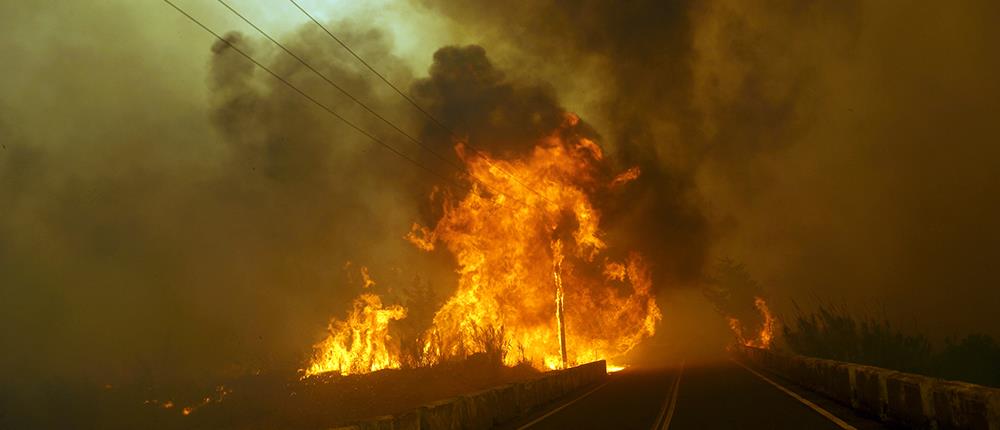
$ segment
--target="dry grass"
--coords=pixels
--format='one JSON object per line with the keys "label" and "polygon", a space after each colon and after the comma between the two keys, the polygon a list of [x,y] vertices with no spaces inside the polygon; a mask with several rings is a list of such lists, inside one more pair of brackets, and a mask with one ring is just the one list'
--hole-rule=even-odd
{"label": "dry grass", "polygon": [[[195,403],[207,394],[215,395],[214,384],[197,389],[185,388],[186,392],[162,387],[155,393],[147,387],[84,388],[52,387],[58,397],[45,416],[23,417],[14,415],[0,416],[0,428],[196,429],[320,429],[364,418],[407,411],[430,402],[513,382],[537,377],[540,373],[527,365],[509,367],[498,365],[496,349],[486,353],[473,354],[463,360],[450,361],[431,367],[404,369],[389,369],[363,375],[332,375],[299,380],[297,373],[254,375],[223,382],[230,392],[222,402],[209,404],[184,417],[180,412],[181,406]],[[170,399],[178,406],[168,409],[143,404],[143,400],[151,398]]]}

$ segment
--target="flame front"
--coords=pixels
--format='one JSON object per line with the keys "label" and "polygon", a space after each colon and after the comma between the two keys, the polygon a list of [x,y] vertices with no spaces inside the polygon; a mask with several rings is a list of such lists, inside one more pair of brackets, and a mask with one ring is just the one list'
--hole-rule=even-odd
{"label": "flame front", "polygon": [[558,368],[563,365],[560,336],[565,332],[566,362],[570,365],[596,360],[619,358],[653,333],[661,315],[653,294],[649,269],[638,253],[609,253],[600,228],[600,215],[590,199],[595,191],[621,186],[639,175],[638,169],[630,169],[618,177],[601,182],[599,168],[604,153],[592,140],[572,134],[577,118],[569,115],[563,127],[537,143],[528,157],[511,160],[495,159],[481,152],[470,154],[461,142],[456,148],[476,182],[461,199],[445,195],[442,217],[433,228],[415,225],[408,237],[418,248],[432,251],[439,242],[458,260],[458,289],[437,312],[423,344],[425,362],[430,363],[483,351],[482,330],[502,328],[510,345],[522,354],[507,354],[504,361],[509,365],[525,359],[537,367]]}

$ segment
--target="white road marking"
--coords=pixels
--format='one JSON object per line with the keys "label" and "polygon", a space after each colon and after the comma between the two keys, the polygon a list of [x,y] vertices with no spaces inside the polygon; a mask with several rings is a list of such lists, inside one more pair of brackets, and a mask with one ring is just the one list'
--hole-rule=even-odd
{"label": "white road marking", "polygon": [[845,430],[857,430],[855,427],[849,424],[812,402],[802,397],[772,380],[734,359],[732,361],[743,368],[779,389],[790,396],[809,407],[818,413]]}
{"label": "white road marking", "polygon": [[664,430],[668,429],[673,415],[676,408],[680,382],[684,368],[684,363],[682,362],[681,364],[674,382],[671,394],[665,402],[658,418],[654,423],[653,430]]}
{"label": "white road marking", "polygon": [[517,430],[523,430],[528,428],[565,408],[588,396],[599,389],[605,386],[609,381],[607,381],[567,403],[564,404],[557,408],[518,428]]}

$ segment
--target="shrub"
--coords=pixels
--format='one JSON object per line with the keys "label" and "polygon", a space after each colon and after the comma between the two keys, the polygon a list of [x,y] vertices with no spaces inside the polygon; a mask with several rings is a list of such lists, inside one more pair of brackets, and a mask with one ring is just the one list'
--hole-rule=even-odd
{"label": "shrub", "polygon": [[997,387],[1000,381],[1000,346],[991,337],[981,334],[970,335],[958,341],[947,339],[943,348],[935,349],[925,335],[905,333],[894,327],[887,319],[853,315],[844,307],[821,304],[815,311],[805,312],[796,304],[794,318],[784,324],[783,333],[784,345],[794,352],[803,355],[862,364]]}

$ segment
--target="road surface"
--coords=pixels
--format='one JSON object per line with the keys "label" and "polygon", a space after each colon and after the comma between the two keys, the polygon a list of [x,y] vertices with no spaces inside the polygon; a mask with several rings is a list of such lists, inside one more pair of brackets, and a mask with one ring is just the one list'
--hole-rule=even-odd
{"label": "road surface", "polygon": [[717,364],[693,366],[678,365],[662,369],[629,369],[609,376],[606,382],[582,389],[538,413],[505,427],[510,430],[575,429],[672,429],[821,429],[839,430],[855,428],[861,430],[884,428],[878,422],[859,417],[848,409],[828,401],[817,395],[806,392],[774,376],[757,373],[734,362],[722,362]]}

